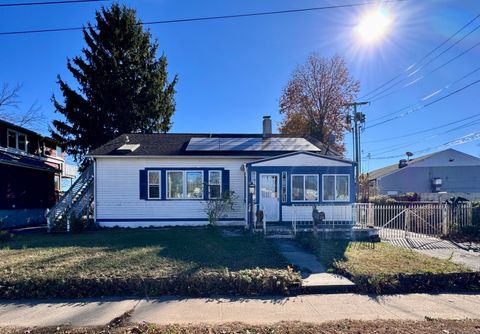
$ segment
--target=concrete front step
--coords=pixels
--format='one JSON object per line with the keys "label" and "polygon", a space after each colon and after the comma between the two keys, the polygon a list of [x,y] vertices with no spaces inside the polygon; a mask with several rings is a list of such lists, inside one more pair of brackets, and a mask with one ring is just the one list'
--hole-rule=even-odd
{"label": "concrete front step", "polygon": [[330,273],[323,272],[325,273],[318,273],[306,274],[302,281],[301,291],[306,294],[325,293],[347,293],[356,292],[357,288],[355,284],[348,279],[342,276]]}
{"label": "concrete front step", "polygon": [[293,233],[291,234],[267,234],[265,237],[265,238],[270,239],[293,239],[294,237]]}

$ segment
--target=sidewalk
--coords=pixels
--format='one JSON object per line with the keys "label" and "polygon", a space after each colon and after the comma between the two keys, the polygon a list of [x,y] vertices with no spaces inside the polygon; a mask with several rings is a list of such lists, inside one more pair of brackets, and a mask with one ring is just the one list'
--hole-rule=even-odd
{"label": "sidewalk", "polygon": [[240,322],[252,324],[266,324],[284,321],[296,321],[317,323],[345,319],[367,320],[388,319],[422,320],[426,317],[449,319],[480,318],[480,294],[440,294],[436,295],[422,294],[397,295],[376,297],[354,294],[329,294],[325,295],[305,295],[287,298],[282,297],[262,298],[189,298],[167,297],[155,299],[118,299],[43,301],[0,301],[0,327],[11,326],[55,326],[59,325],[88,326],[103,325],[133,308],[132,322],[146,322],[162,324],[181,323],[205,323],[212,324],[230,322]]}

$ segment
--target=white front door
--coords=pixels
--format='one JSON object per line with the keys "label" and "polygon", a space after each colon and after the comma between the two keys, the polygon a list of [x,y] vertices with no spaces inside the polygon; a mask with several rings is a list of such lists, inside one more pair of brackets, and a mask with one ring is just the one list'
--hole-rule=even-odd
{"label": "white front door", "polygon": [[260,209],[264,211],[264,213],[267,222],[279,222],[279,211],[280,207],[279,202],[279,174],[260,174]]}

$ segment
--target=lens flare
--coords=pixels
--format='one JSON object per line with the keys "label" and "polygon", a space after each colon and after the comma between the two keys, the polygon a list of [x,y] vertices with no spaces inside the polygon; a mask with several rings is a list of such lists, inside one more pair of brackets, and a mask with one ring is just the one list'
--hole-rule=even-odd
{"label": "lens flare", "polygon": [[393,20],[386,10],[378,9],[373,12],[367,14],[362,17],[359,24],[355,27],[355,31],[361,40],[366,43],[373,43],[382,39],[388,32],[392,24]]}

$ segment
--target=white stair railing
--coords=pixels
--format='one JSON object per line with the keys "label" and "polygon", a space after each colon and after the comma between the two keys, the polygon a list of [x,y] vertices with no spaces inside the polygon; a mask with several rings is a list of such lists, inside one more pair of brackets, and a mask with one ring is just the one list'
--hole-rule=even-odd
{"label": "white stair railing", "polygon": [[[45,215],[47,222],[48,230],[50,231],[54,223],[61,219],[66,218],[68,219],[69,215],[73,213],[77,215],[82,213],[85,207],[89,206],[93,198],[93,182],[94,176],[93,165],[91,165],[82,173],[70,188],[60,199],[55,206],[52,207]],[[69,225],[67,220],[67,230]]]}

